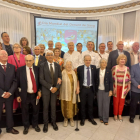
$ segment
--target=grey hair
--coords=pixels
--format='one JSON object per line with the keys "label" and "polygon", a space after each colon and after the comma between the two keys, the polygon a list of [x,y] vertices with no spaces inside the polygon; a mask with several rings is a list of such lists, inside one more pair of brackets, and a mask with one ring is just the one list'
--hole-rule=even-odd
{"label": "grey hair", "polygon": [[61,42],[57,42],[55,44],[55,49],[58,43],[60,43],[62,47],[62,45]]}
{"label": "grey hair", "polygon": [[100,63],[100,64],[104,61],[106,61],[107,64],[107,59],[103,58],[101,58]]}
{"label": "grey hair", "polygon": [[29,54],[25,56],[25,61],[27,56],[32,56],[32,57],[34,61],[34,56],[30,54]]}
{"label": "grey hair", "polygon": [[17,43],[16,43],[12,46],[14,50],[15,45],[18,45],[21,49],[21,45]]}
{"label": "grey hair", "polygon": [[132,48],[134,44],[137,43],[139,44],[139,42],[135,42],[132,44]]}
{"label": "grey hair", "polygon": [[40,46],[38,45],[39,46],[34,46],[34,51],[36,47],[39,47],[39,49],[41,49]]}
{"label": "grey hair", "polygon": [[85,57],[89,56],[92,60],[91,55],[87,54],[86,56],[85,54],[83,60],[85,60]]}
{"label": "grey hair", "polygon": [[64,66],[65,67],[67,63],[67,62],[71,62],[72,65],[72,61],[70,60],[66,60]]}
{"label": "grey hair", "polygon": [[47,53],[52,53],[54,55],[53,51],[49,50],[45,50],[45,55],[46,57]]}
{"label": "grey hair", "polygon": [[68,42],[67,46],[71,43],[75,44],[73,43],[75,42]]}

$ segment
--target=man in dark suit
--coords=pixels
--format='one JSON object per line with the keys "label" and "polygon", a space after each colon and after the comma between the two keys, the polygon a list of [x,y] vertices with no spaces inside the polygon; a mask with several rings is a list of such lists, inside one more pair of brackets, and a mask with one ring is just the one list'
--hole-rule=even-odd
{"label": "man in dark suit", "polygon": [[32,104],[33,110],[32,126],[35,130],[36,132],[40,132],[40,128],[38,126],[38,120],[39,108],[39,104],[36,104],[36,99],[38,94],[39,98],[41,97],[41,92],[39,90],[39,68],[33,65],[34,61],[34,57],[31,55],[26,55],[25,58],[26,65],[17,69],[17,78],[18,86],[20,89],[22,91],[17,94],[17,101],[20,102],[21,102],[22,110],[22,119],[24,127],[24,129],[23,134],[27,134],[30,125],[29,120],[29,104]]}
{"label": "man in dark suit", "polygon": [[116,60],[120,54],[122,54],[126,55],[127,59],[127,61],[126,66],[129,67],[130,70],[131,66],[130,53],[128,52],[123,50],[124,45],[123,41],[119,41],[117,44],[117,49],[111,52],[110,52],[108,60],[107,68],[110,69],[112,69],[113,66],[117,65]]}
{"label": "man in dark suit", "polygon": [[7,50],[5,51],[8,53],[8,57],[10,55],[13,55],[13,51],[12,46],[10,43],[10,39],[8,34],[6,33],[8,32],[3,32],[1,35],[1,37],[3,41],[2,46],[3,50]]}
{"label": "man in dark suit", "polygon": [[86,115],[86,110],[85,112],[86,108],[85,110],[86,103],[87,101],[88,107],[88,114],[89,120],[93,125],[97,125],[98,124],[94,121],[93,116],[93,103],[95,91],[96,72],[96,66],[92,65],[91,64],[91,56],[89,55],[85,55],[84,58],[84,62],[85,64],[81,66],[78,67],[77,70],[78,77],[80,90],[80,94],[78,95],[80,95],[81,107],[81,121],[80,123],[82,127],[85,123]]}
{"label": "man in dark suit", "polygon": [[51,123],[53,127],[53,128],[56,132],[58,130],[58,126],[56,124],[56,102],[57,96],[59,93],[60,84],[57,82],[59,78],[62,79],[62,77],[60,67],[57,63],[53,62],[53,55],[54,55],[52,51],[50,50],[49,49],[46,53],[46,57],[47,61],[41,64],[40,67],[40,73],[39,78],[40,76],[40,82],[42,86],[42,90],[43,108],[43,114],[44,126],[43,131],[45,134],[48,130],[48,121],[49,123],[48,115],[49,103],[50,101],[51,111]]}
{"label": "man in dark suit", "polygon": [[35,60],[34,65],[36,66],[40,66],[40,64],[46,61],[46,58],[44,56],[40,55],[40,47],[39,46],[35,46],[34,49],[34,55],[35,53],[34,58]]}
{"label": "man in dark suit", "polygon": [[5,50],[1,50],[0,53],[0,120],[1,120],[3,104],[4,102],[6,106],[6,119],[7,129],[6,127],[7,133],[18,134],[19,132],[13,128],[14,124],[13,117],[13,107],[14,93],[17,87],[17,81],[15,77],[15,67],[12,65],[8,63],[7,64],[8,56],[8,55],[6,51]]}

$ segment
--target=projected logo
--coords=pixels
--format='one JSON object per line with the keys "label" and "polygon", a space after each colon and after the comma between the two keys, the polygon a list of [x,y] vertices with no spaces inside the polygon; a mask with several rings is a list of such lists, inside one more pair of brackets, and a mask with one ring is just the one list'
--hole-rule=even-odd
{"label": "projected logo", "polygon": [[64,39],[65,37],[65,43],[72,42],[77,43],[77,31],[73,30],[65,30],[65,34]]}

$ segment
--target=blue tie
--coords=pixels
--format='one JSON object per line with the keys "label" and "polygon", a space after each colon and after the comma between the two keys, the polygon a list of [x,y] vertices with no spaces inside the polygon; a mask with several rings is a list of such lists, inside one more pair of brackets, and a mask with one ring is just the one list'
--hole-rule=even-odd
{"label": "blue tie", "polygon": [[89,67],[87,67],[87,84],[89,87],[90,83],[90,74]]}

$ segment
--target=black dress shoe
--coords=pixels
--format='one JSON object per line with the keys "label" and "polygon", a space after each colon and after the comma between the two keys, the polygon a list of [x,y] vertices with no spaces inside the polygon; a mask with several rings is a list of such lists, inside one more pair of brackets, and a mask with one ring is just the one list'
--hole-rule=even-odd
{"label": "black dress shoe", "polygon": [[24,135],[28,134],[28,130],[29,128],[28,127],[24,127],[23,134],[26,134]]}
{"label": "black dress shoe", "polygon": [[38,125],[34,127],[34,128],[36,132],[40,132],[41,131]]}
{"label": "black dress shoe", "polygon": [[90,121],[93,125],[97,125],[97,123],[93,120],[95,119],[89,119],[89,123]]}
{"label": "black dress shoe", "polygon": [[58,130],[58,126],[57,125],[55,122],[52,122],[51,125],[52,125],[54,130],[57,131]]}
{"label": "black dress shoe", "polygon": [[18,131],[13,128],[9,131],[7,131],[7,133],[18,134],[19,134],[19,131]]}
{"label": "black dress shoe", "polygon": [[85,122],[85,119],[83,119],[80,121],[80,125],[83,126],[84,126]]}
{"label": "black dress shoe", "polygon": [[44,125],[43,130],[43,131],[45,134],[48,130],[48,124],[46,125]]}
{"label": "black dress shoe", "polygon": [[129,119],[130,123],[134,123],[134,119],[132,118]]}

